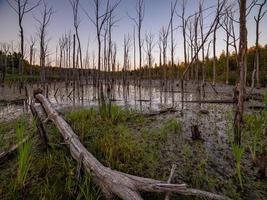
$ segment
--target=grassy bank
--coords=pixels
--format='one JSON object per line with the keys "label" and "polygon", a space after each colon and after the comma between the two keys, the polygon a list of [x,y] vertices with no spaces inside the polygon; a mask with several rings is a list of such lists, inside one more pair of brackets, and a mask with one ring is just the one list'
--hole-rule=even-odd
{"label": "grassy bank", "polygon": [[[214,152],[210,152],[205,141],[192,141],[185,129],[185,125],[174,114],[168,114],[161,116],[148,117],[131,110],[121,108],[112,104],[111,107],[105,106],[99,109],[92,108],[73,111],[68,113],[64,116],[77,134],[82,142],[93,155],[106,166],[131,174],[163,180],[167,181],[172,163],[178,164],[172,181],[178,183],[185,182],[192,187],[226,195],[234,199],[266,199],[267,184],[266,179],[258,179],[258,162],[261,155],[265,155],[266,137],[265,132],[267,115],[265,110],[261,112],[252,114],[246,116],[246,122],[243,147],[232,146],[231,123],[232,119],[229,114],[228,120],[229,130],[227,144],[221,144],[214,142]],[[82,179],[78,184],[78,194],[73,194],[75,183],[76,164],[71,157],[59,133],[53,125],[48,123],[45,127],[48,131],[50,148],[44,150],[36,133],[34,121],[29,121],[29,116],[22,116],[18,119],[0,124],[0,151],[7,149],[15,142],[27,135],[33,135],[32,139],[27,142],[24,148],[20,148],[18,153],[0,166],[0,199],[104,199],[98,187],[93,184],[89,173],[83,173]],[[164,195],[150,194],[144,194],[144,199],[164,199]],[[182,199],[193,199],[190,197],[178,197]]]}

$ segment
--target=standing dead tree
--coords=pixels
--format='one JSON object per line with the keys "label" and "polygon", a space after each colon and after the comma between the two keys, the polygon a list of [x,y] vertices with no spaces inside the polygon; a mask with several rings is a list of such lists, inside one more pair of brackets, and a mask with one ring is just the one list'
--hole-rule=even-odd
{"label": "standing dead tree", "polygon": [[129,61],[130,63],[129,59],[130,43],[130,36],[128,35],[126,36],[125,34],[124,39],[124,53],[123,68],[123,83],[125,87],[127,79],[129,68]]}
{"label": "standing dead tree", "polygon": [[148,33],[150,34],[146,34],[145,38],[146,46],[145,51],[147,55],[148,65],[148,71],[149,85],[150,89],[152,84],[151,79],[151,69],[153,64],[152,61],[153,60],[152,53],[154,46],[155,46],[154,41],[154,37],[152,33]]}
{"label": "standing dead tree", "polygon": [[48,47],[47,30],[47,26],[48,26],[51,19],[51,17],[54,11],[53,11],[52,7],[48,7],[48,4],[43,0],[43,10],[41,13],[41,19],[35,18],[36,20],[39,24],[38,34],[40,45],[40,68],[41,66],[40,75],[40,79],[42,84],[44,84],[45,80],[45,72],[46,58],[48,54]]}
{"label": "standing dead tree", "polygon": [[[204,37],[204,21],[203,8],[204,0],[203,0],[199,2],[199,25],[201,37],[201,42],[203,43]],[[205,80],[205,76],[206,72],[205,65],[205,47],[203,44],[202,49],[201,53],[202,57],[201,68],[202,74],[201,72],[202,76],[202,85],[204,88]]]}
{"label": "standing dead tree", "polygon": [[229,17],[226,15],[223,22],[223,26],[221,27],[224,27],[226,35],[226,41],[225,39],[226,45],[226,64],[225,75],[226,73],[225,79],[225,83],[228,84],[229,84],[229,61],[230,63],[229,58],[229,51],[230,37],[229,33],[231,33],[231,25],[229,21]]}
{"label": "standing dead tree", "polygon": [[174,65],[174,51],[175,47],[174,42],[174,30],[175,30],[173,26],[173,20],[177,4],[178,1],[176,0],[174,4],[174,6],[172,2],[171,3],[171,11],[170,24],[171,40],[171,67],[173,71],[172,81],[172,85],[171,87],[173,92],[174,82],[174,76],[175,72]]}
{"label": "standing dead tree", "polygon": [[162,65],[162,35],[160,30],[158,36],[158,40],[157,44],[158,42],[159,52],[159,67],[163,66]]}
{"label": "standing dead tree", "polygon": [[213,72],[212,85],[215,85],[216,81],[216,63],[217,59],[216,54],[216,38],[217,40],[216,36],[219,24],[220,18],[217,18],[215,22],[215,25],[213,33]]}
{"label": "standing dead tree", "polygon": [[245,88],[245,77],[246,47],[246,39],[247,35],[246,30],[247,32],[246,25],[246,0],[240,0],[240,5],[239,3],[240,8],[239,27],[239,37],[240,35],[239,44],[238,60],[239,76],[239,81],[237,85],[236,84],[235,92],[236,106],[236,110],[234,120],[234,142],[239,145],[241,144],[242,125],[243,123],[244,102]]}
{"label": "standing dead tree", "polygon": [[98,71],[97,75],[97,79],[98,85],[99,85],[101,69],[101,62],[102,44],[101,39],[104,26],[106,22],[110,16],[110,12],[114,12],[115,10],[118,6],[120,2],[120,1],[111,6],[110,4],[110,0],[107,0],[107,1],[104,12],[103,13],[99,13],[101,12],[100,9],[101,8],[100,3],[101,5],[100,0],[93,0],[95,9],[95,19],[94,19],[90,16],[86,10],[84,10],[86,15],[96,28],[96,32],[98,45],[98,50],[97,67]]}
{"label": "standing dead tree", "polygon": [[79,55],[80,68],[83,69],[82,54],[81,45],[78,29],[79,29],[80,21],[78,14],[79,8],[78,10],[79,6],[79,0],[69,0],[70,3],[72,8],[73,16],[74,20],[73,25],[74,25],[75,33],[77,39],[78,45],[78,49],[77,58],[78,56]]}
{"label": "standing dead tree", "polygon": [[255,5],[259,6],[259,10],[257,16],[254,17],[254,18],[256,25],[256,39],[255,46],[256,50],[255,55],[254,69],[252,77],[252,82],[251,86],[253,89],[254,85],[254,78],[256,72],[256,87],[259,88],[260,86],[260,74],[259,57],[259,37],[260,33],[259,30],[259,26],[260,22],[264,16],[266,14],[267,10],[263,11],[264,6],[267,2],[267,0],[265,0],[261,3],[258,3]]}
{"label": "standing dead tree", "polygon": [[7,0],[7,2],[11,8],[15,11],[18,16],[19,27],[20,43],[20,53],[21,55],[19,65],[19,71],[21,86],[22,88],[22,77],[24,73],[24,67],[23,63],[24,55],[24,30],[23,25],[22,25],[25,14],[29,13],[30,12],[34,9],[40,4],[41,0],[39,1],[35,4],[32,4],[28,1],[30,0]]}
{"label": "standing dead tree", "polygon": [[185,12],[187,0],[183,0],[182,5],[182,12],[181,16],[177,11],[176,14],[182,21],[182,27],[181,25],[182,29],[183,41],[183,45],[184,61],[184,65],[186,69],[188,61],[187,56],[187,44],[186,46],[187,41],[186,36],[186,32],[188,21],[189,18],[186,18],[185,16]]}
{"label": "standing dead tree", "polygon": [[0,83],[3,83],[4,82],[7,71],[8,59],[8,55],[10,52],[10,45],[7,43],[3,43],[2,46],[1,50],[3,51],[4,57],[3,55],[4,59],[2,62],[2,66],[1,63],[0,64],[1,65],[0,69],[0,73],[1,73],[2,73],[2,77],[1,74],[0,75]]}
{"label": "standing dead tree", "polygon": [[[109,10],[109,16],[107,22],[107,28],[108,34],[107,38],[108,42],[107,59],[107,63],[108,77],[109,78],[112,66],[112,54],[114,42],[113,43],[112,36],[113,36],[112,34],[113,28],[116,24],[118,21],[119,20],[115,18],[114,11],[113,13],[110,9],[113,7],[110,7]],[[110,79],[109,80],[110,82]]]}
{"label": "standing dead tree", "polygon": [[168,39],[168,29],[167,31],[165,27],[162,27],[161,31],[162,39],[162,51],[163,67],[162,65],[163,71],[163,77],[164,83],[163,81],[164,86],[164,90],[166,93],[167,89],[167,55]]}
{"label": "standing dead tree", "polygon": [[32,77],[33,73],[33,65],[32,67],[33,63],[33,59],[34,51],[34,47],[36,43],[36,38],[35,37],[31,37],[30,40],[30,74]]}
{"label": "standing dead tree", "polygon": [[136,12],[137,16],[134,18],[129,16],[131,20],[132,19],[136,26],[138,31],[138,40],[139,56],[139,69],[141,72],[142,64],[142,48],[143,44],[141,36],[142,24],[144,19],[145,7],[144,0],[136,0],[138,1],[136,5]]}
{"label": "standing dead tree", "polygon": [[198,46],[195,53],[192,57],[191,61],[188,64],[183,73],[181,77],[181,82],[182,84],[185,77],[185,75],[189,72],[187,71],[191,68],[197,57],[197,55],[202,48],[205,44],[207,41],[209,37],[214,31],[215,26],[217,22],[217,18],[219,18],[225,14],[223,8],[224,8],[226,4],[226,0],[221,1],[219,0],[217,2],[216,10],[214,18],[214,20],[212,20],[207,32],[203,35],[205,35],[202,42]]}

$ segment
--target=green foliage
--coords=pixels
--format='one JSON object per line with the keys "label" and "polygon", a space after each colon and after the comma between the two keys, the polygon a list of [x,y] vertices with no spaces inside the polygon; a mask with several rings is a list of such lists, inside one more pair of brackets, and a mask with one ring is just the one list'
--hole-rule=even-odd
{"label": "green foliage", "polygon": [[251,139],[250,141],[249,139],[249,149],[250,149],[253,162],[256,163],[256,158],[257,154],[260,150],[262,139],[262,138],[264,119],[262,116],[263,115],[254,114],[250,114],[252,115],[246,115],[244,116],[245,124],[245,131],[249,133],[248,134]]}
{"label": "green foliage", "polygon": [[166,144],[169,134],[176,134],[181,132],[181,126],[180,122],[174,119],[167,120],[161,127],[149,129],[147,128],[141,129],[140,133],[134,133],[136,126],[142,126],[146,121],[143,116],[130,110],[123,109],[115,105],[111,105],[111,115],[108,115],[107,112],[102,110],[103,108],[98,110],[94,109],[82,110],[69,113],[66,117],[67,120],[71,125],[87,147],[103,164],[109,167],[129,173],[156,178],[159,174],[156,173],[159,163],[158,162],[159,158],[158,151]]}
{"label": "green foliage", "polygon": [[79,189],[80,191],[78,195],[77,196],[76,200],[84,200],[82,199],[89,200],[99,200],[101,198],[100,189],[93,186],[92,179],[90,175],[91,174],[85,173],[87,174],[84,174],[81,181],[80,180]]}
{"label": "green foliage", "polygon": [[[265,152],[265,143],[266,141],[264,133],[266,131],[267,121],[267,110],[266,108],[258,113],[248,114],[244,116],[245,126],[244,131],[248,134],[249,138],[247,140],[254,164],[256,163],[257,155],[258,155]],[[267,106],[267,91],[264,96],[264,101]]]}
{"label": "green foliage", "polygon": [[235,158],[236,164],[236,172],[238,177],[239,183],[241,188],[243,189],[242,177],[241,170],[241,160],[244,153],[244,147],[236,144],[233,144],[232,146],[233,154]]}
{"label": "green foliage", "polygon": [[[17,182],[17,186],[19,187],[23,187],[26,181],[29,169],[32,161],[32,157],[31,153],[32,149],[32,141],[33,140],[29,139],[27,141],[20,145],[19,144],[18,151],[18,167]],[[16,130],[17,144],[21,143],[26,137],[27,136],[26,131],[26,126],[25,122],[21,121],[19,121],[17,125]]]}
{"label": "green foliage", "polygon": [[174,118],[172,118],[168,119],[165,123],[163,128],[164,130],[165,131],[171,133],[177,134],[181,134],[182,130],[182,126],[180,122],[179,120],[178,122],[178,120]]}

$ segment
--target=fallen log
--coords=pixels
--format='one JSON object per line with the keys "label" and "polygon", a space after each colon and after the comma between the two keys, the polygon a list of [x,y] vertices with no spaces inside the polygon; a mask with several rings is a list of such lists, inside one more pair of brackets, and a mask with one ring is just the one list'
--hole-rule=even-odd
{"label": "fallen log", "polygon": [[264,105],[252,105],[247,107],[250,109],[259,110],[267,109],[267,107]]}
{"label": "fallen log", "polygon": [[49,147],[48,141],[48,137],[45,130],[42,120],[42,119],[37,108],[33,105],[35,104],[31,104],[30,107],[30,109],[34,118],[36,119],[36,124],[39,135],[41,140],[42,140],[43,147],[45,150],[48,146]]}
{"label": "fallen log", "polygon": [[144,116],[149,117],[150,117],[163,114],[167,113],[171,113],[176,112],[178,111],[172,107],[170,107],[159,111],[148,113],[143,114]]}
{"label": "fallen log", "polygon": [[[174,175],[175,170],[177,166],[174,164],[173,163],[171,170],[167,183],[171,183],[171,181]],[[170,200],[170,194],[171,194],[169,191],[167,194],[166,192],[165,200]]]}
{"label": "fallen log", "polygon": [[56,126],[59,130],[66,144],[69,148],[71,155],[78,163],[82,154],[83,157],[82,163],[85,170],[91,173],[94,181],[101,189],[106,198],[110,199],[116,196],[124,200],[143,200],[139,192],[165,192],[163,193],[171,192],[180,194],[185,195],[190,195],[219,200],[224,200],[229,198],[209,192],[193,189],[188,188],[186,184],[173,184],[158,180],[147,178],[140,177],[113,170],[101,164],[83,145],[68,123],[60,116],[52,106],[50,102],[41,94],[36,94],[35,97],[42,105],[48,117]]}
{"label": "fallen log", "polygon": [[233,104],[234,102],[234,100],[232,99],[227,99],[225,100],[199,100],[185,101],[182,102],[186,103],[203,103],[218,104]]}

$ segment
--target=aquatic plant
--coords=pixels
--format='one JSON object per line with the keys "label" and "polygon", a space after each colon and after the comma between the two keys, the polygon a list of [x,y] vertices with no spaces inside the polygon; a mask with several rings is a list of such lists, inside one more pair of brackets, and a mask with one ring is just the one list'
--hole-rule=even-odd
{"label": "aquatic plant", "polygon": [[180,121],[174,118],[171,118],[169,119],[164,123],[163,128],[165,131],[176,134],[181,134],[182,130],[182,125]]}
{"label": "aquatic plant", "polygon": [[[29,139],[18,147],[18,170],[16,182],[18,187],[23,187],[26,181],[30,166],[32,161],[32,157],[31,153],[32,149],[32,141],[33,140]],[[19,143],[23,141],[25,139],[26,135],[26,127],[25,122],[21,121],[19,121],[17,125],[16,130],[17,143]]]}
{"label": "aquatic plant", "polygon": [[91,174],[85,173],[83,177],[81,181],[80,180],[79,189],[79,194],[77,196],[76,200],[82,200],[80,199],[91,200],[99,200],[101,197],[100,189],[93,186],[92,179],[90,175]]}
{"label": "aquatic plant", "polygon": [[236,164],[236,171],[239,182],[241,189],[243,189],[242,177],[241,170],[241,161],[244,151],[244,147],[237,144],[233,144],[232,147],[233,154],[235,158]]}

